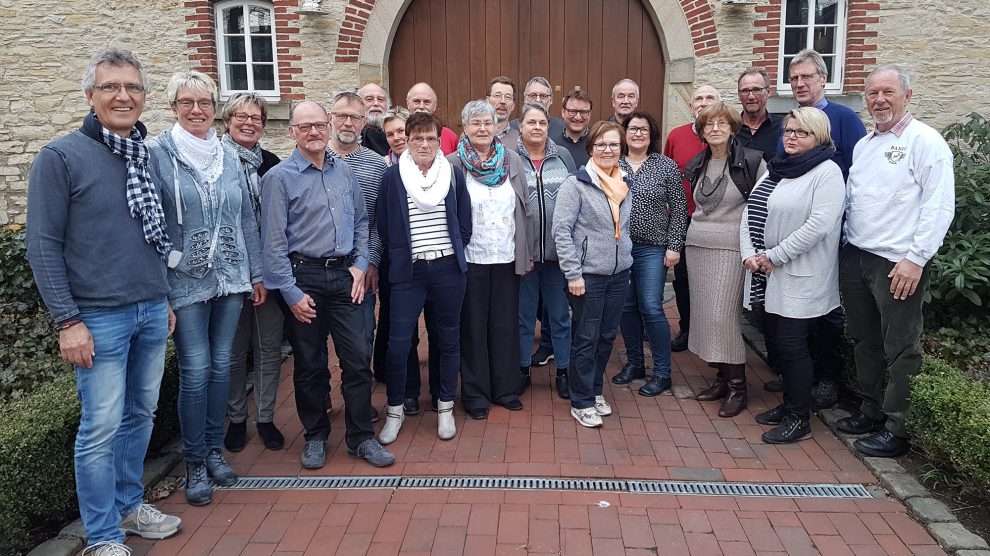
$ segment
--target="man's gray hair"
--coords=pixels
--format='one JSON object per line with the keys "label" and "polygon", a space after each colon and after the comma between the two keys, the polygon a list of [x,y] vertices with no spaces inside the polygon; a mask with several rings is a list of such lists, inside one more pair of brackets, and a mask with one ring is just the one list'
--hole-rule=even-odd
{"label": "man's gray hair", "polygon": [[520,121],[525,118],[527,113],[532,110],[537,110],[541,112],[547,119],[549,122],[549,112],[547,108],[541,104],[535,103],[525,103],[520,112]]}
{"label": "man's gray hair", "polygon": [[98,66],[104,64],[116,67],[131,66],[137,70],[141,78],[141,84],[147,92],[151,86],[141,63],[138,59],[131,51],[114,47],[108,47],[94,54],[89,65],[84,72],[81,83],[83,92],[88,93],[94,90],[95,86],[96,72]]}
{"label": "man's gray hair", "polygon": [[911,90],[911,75],[906,69],[900,66],[891,64],[887,64],[878,66],[871,72],[867,80],[867,84],[875,74],[890,71],[896,72],[901,86],[902,92],[906,92]]}
{"label": "man's gray hair", "polygon": [[325,107],[321,104],[315,101],[309,100],[300,100],[302,101],[293,102],[290,108],[289,116],[289,120],[290,126],[294,121],[294,115],[296,110],[301,106],[307,104],[312,104],[319,108],[327,119],[329,119],[329,115]]}
{"label": "man's gray hair", "polygon": [[336,105],[339,101],[344,100],[348,103],[355,103],[360,105],[363,109],[365,105],[364,100],[357,94],[353,92],[348,91],[344,91],[335,95],[330,105],[332,106]]}
{"label": "man's gray hair", "polygon": [[737,85],[745,77],[749,75],[759,75],[764,79],[765,88],[769,89],[771,86],[771,79],[768,72],[763,68],[754,66],[750,66],[741,72],[737,80]]}
{"label": "man's gray hair", "polygon": [[464,106],[461,115],[463,125],[467,125],[470,119],[485,116],[490,116],[494,122],[497,118],[497,117],[494,107],[485,100],[479,99],[470,101]]}
{"label": "man's gray hair", "polygon": [[827,79],[828,77],[828,70],[825,62],[822,56],[816,51],[812,49],[805,49],[797,53],[791,61],[789,68],[796,64],[810,62],[815,66],[819,74]]}
{"label": "man's gray hair", "polygon": [[640,95],[640,88],[638,84],[633,80],[629,78],[624,78],[620,80],[613,86],[611,95],[614,99],[616,92],[617,88],[621,85],[626,84],[630,84],[634,86],[636,90],[637,99]]}
{"label": "man's gray hair", "polygon": [[544,77],[540,76],[537,76],[530,79],[526,84],[524,89],[524,93],[529,89],[530,85],[535,83],[545,87],[552,92],[552,88],[548,80]]}
{"label": "man's gray hair", "polygon": [[233,114],[247,105],[254,105],[258,107],[261,113],[262,123],[262,127],[266,126],[268,114],[268,106],[267,102],[262,96],[255,92],[239,92],[231,96],[226,102],[221,113],[221,117],[225,128],[229,128],[230,121]]}

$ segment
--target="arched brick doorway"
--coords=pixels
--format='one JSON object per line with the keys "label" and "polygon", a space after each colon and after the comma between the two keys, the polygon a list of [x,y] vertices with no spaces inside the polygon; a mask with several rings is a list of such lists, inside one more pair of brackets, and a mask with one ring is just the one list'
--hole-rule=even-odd
{"label": "arched brick doorway", "polygon": [[553,115],[558,116],[562,95],[576,87],[589,91],[595,100],[593,119],[603,119],[611,115],[611,86],[622,77],[629,77],[640,83],[642,94],[641,106],[662,120],[664,100],[665,64],[660,38],[641,0],[411,0],[395,30],[388,59],[389,88],[395,104],[404,104],[404,94],[416,81],[427,81],[436,89],[440,100],[439,115],[451,128],[459,129],[459,111],[468,100],[483,97],[490,77],[502,74],[510,77],[522,87],[531,76],[542,75],[549,79],[554,89]]}

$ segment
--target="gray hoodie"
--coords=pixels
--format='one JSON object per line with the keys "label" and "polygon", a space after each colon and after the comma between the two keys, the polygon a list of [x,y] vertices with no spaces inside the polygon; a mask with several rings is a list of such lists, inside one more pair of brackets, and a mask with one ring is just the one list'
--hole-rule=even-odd
{"label": "gray hoodie", "polygon": [[583,167],[565,180],[560,186],[553,218],[553,233],[561,270],[569,282],[582,278],[583,274],[612,275],[632,267],[632,242],[629,236],[631,197],[627,196],[619,206],[621,239],[615,239],[613,220],[607,197],[600,187],[597,175],[588,173],[587,167]]}

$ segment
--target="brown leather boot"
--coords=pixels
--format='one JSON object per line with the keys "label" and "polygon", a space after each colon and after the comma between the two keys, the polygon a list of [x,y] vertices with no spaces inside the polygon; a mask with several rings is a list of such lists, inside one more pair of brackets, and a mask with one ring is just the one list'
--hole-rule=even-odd
{"label": "brown leather boot", "polygon": [[727,384],[728,378],[724,366],[720,364],[716,364],[717,373],[713,384],[708,388],[699,392],[696,396],[696,401],[712,401],[724,398],[729,392]]}
{"label": "brown leather boot", "polygon": [[747,407],[747,395],[745,371],[745,364],[723,364],[728,378],[727,387],[729,392],[728,396],[723,402],[719,410],[719,417],[734,417]]}

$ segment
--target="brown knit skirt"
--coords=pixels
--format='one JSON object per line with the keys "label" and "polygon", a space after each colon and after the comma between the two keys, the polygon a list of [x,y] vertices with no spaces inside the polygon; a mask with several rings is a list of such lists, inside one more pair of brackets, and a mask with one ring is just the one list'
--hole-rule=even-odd
{"label": "brown knit skirt", "polygon": [[706,362],[738,364],[745,363],[746,352],[740,326],[742,302],[742,293],[746,269],[742,265],[739,251],[686,246],[686,254],[691,306],[689,343],[688,348]]}

